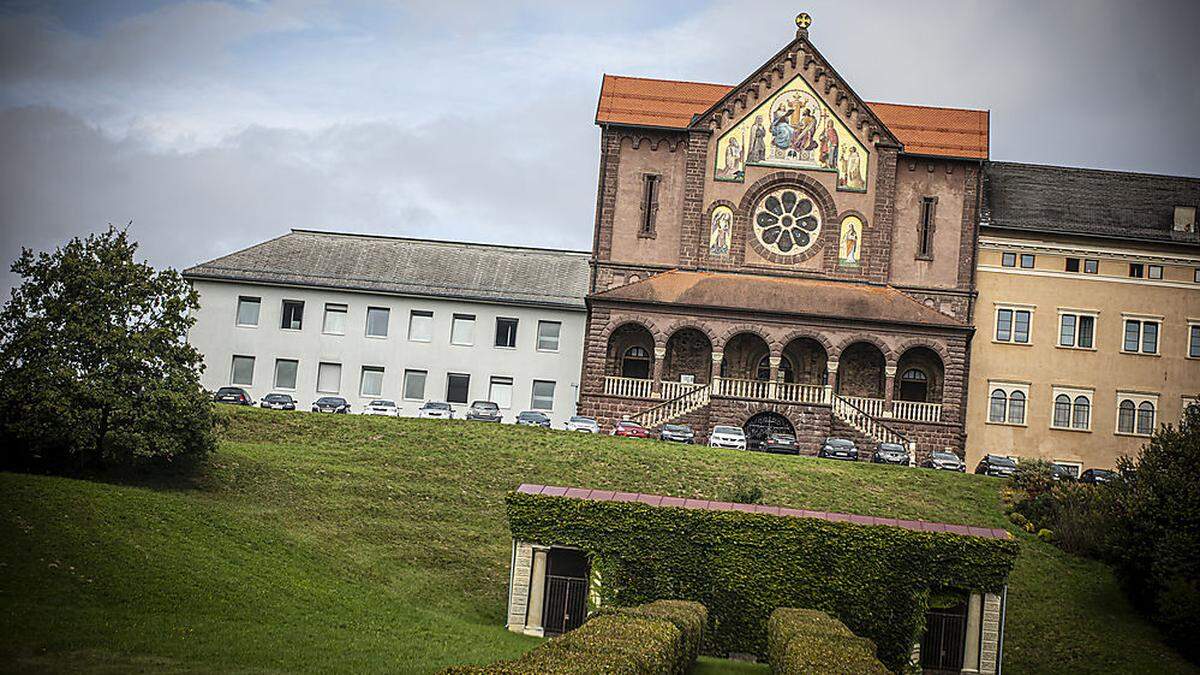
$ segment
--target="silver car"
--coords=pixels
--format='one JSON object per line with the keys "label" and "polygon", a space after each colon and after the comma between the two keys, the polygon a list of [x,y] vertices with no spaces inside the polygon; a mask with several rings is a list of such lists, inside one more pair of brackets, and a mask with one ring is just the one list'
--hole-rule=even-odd
{"label": "silver car", "polygon": [[748,447],[744,430],[739,427],[718,425],[714,427],[709,439],[709,447],[715,447],[744,450]]}
{"label": "silver car", "polygon": [[454,411],[448,403],[440,401],[428,401],[418,409],[418,418],[430,418],[453,419],[454,415]]}
{"label": "silver car", "polygon": [[573,416],[565,423],[564,428],[568,431],[572,431],[597,434],[600,434],[600,427],[597,421],[593,418],[582,416]]}

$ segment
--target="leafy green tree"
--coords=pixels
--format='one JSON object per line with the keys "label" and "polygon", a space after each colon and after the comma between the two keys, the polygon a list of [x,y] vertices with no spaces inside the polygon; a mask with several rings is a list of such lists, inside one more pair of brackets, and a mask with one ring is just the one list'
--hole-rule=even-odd
{"label": "leafy green tree", "polygon": [[29,470],[70,471],[148,464],[175,463],[201,457],[215,448],[214,412],[208,395],[201,386],[202,356],[185,341],[199,297],[178,272],[170,269],[159,271],[134,259],[137,245],[125,231],[110,227],[103,233],[75,239],[52,253],[37,253],[25,248],[10,269],[24,278],[0,313],[0,460],[8,467]]}

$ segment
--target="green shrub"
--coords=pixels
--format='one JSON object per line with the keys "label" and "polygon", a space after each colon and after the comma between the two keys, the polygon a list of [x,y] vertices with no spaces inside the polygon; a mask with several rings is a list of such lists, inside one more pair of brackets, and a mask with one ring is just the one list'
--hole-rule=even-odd
{"label": "green shrub", "polygon": [[597,610],[596,615],[619,614],[643,618],[660,619],[668,621],[678,628],[681,634],[679,644],[680,653],[675,660],[682,668],[678,673],[686,673],[699,656],[709,615],[703,605],[697,602],[680,600],[660,600],[639,606],[624,608],[602,607]]}
{"label": "green shrub", "polygon": [[1017,511],[1013,511],[1009,516],[1010,521],[1019,527],[1023,527],[1028,521],[1024,515]]}
{"label": "green shrub", "polygon": [[1053,464],[1043,459],[1024,459],[1018,465],[1017,469],[1009,479],[1009,486],[1014,490],[1025,495],[1029,498],[1035,498],[1039,495],[1050,491],[1056,484],[1052,472]]}
{"label": "green shrub", "polygon": [[778,607],[808,607],[830,612],[857,634],[874,640],[880,660],[897,671],[908,661],[910,649],[923,629],[928,593],[935,588],[996,592],[1003,586],[1019,550],[1015,541],[803,518],[741,512],[657,507],[631,502],[608,502],[513,493],[507,499],[510,529],[517,540],[581,548],[589,553],[604,582],[600,592],[604,604],[633,605],[664,598],[685,598],[703,603],[710,617],[703,652],[721,656],[736,651],[767,656],[767,618]]}
{"label": "green shrub", "polygon": [[1049,543],[1053,542],[1055,538],[1053,533],[1050,529],[1042,528],[1037,531],[1036,537],[1037,536],[1039,540]]}
{"label": "green shrub", "polygon": [[820,611],[803,609],[779,608],[771,614],[768,625],[768,650],[772,672],[778,675],[806,675],[812,673],[832,675],[885,675],[890,672],[875,656],[876,646],[870,640],[856,636],[841,622]]}

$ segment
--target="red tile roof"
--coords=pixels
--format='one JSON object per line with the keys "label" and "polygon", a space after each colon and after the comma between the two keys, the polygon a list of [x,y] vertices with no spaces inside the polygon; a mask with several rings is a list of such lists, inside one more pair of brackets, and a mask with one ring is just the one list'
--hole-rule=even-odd
{"label": "red tile roof", "polygon": [[[728,85],[604,75],[596,118],[597,123],[682,129],[688,127],[694,116],[703,113],[733,89]],[[973,159],[987,159],[989,151],[989,112],[965,109],[868,102],[868,106],[905,146],[906,153]]]}
{"label": "red tile roof", "polygon": [[745,504],[704,500],[688,499],[643,493],[634,493],[559,487],[534,484],[521,484],[516,492],[538,495],[584,499],[595,501],[638,502],[657,507],[668,507],[720,511],[737,511],[770,515],[819,519],[832,522],[848,522],[864,525],[890,526],[921,532],[939,532],[993,539],[1011,539],[1011,534],[1003,529],[931,522],[919,520],[904,520],[840,513],[815,511],[757,504]]}

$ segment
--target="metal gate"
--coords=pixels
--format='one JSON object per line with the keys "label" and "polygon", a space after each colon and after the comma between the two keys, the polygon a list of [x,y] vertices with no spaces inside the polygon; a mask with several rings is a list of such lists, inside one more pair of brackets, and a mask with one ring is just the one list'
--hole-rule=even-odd
{"label": "metal gate", "polygon": [[587,601],[588,583],[586,579],[564,576],[546,575],[546,583],[543,625],[545,635],[557,635],[573,629],[582,624],[587,615]]}
{"label": "metal gate", "polygon": [[926,616],[926,630],[921,642],[921,666],[927,673],[943,671],[958,673],[962,670],[964,658],[966,619],[966,607],[965,603],[952,608],[929,610]]}
{"label": "metal gate", "polygon": [[745,432],[748,441],[755,449],[759,449],[763,441],[772,433],[782,433],[791,435],[795,434],[793,426],[784,416],[774,412],[763,412],[753,416],[745,423]]}

